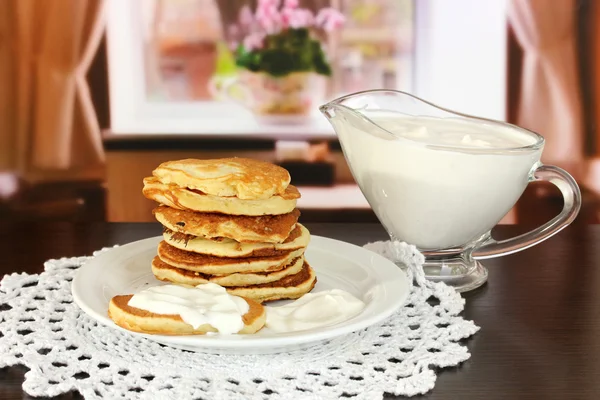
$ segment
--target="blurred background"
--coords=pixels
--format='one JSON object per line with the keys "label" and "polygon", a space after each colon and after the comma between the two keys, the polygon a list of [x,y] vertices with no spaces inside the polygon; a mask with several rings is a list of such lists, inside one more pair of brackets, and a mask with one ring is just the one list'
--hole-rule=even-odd
{"label": "blurred background", "polygon": [[[449,109],[514,123],[542,134],[547,139],[543,161],[565,168],[578,180],[585,198],[578,223],[600,222],[600,112],[600,3],[590,0],[305,0],[285,2],[284,6],[303,11],[289,14],[293,36],[272,26],[273,20],[257,9],[278,1],[221,0],[1,0],[0,5],[0,219],[7,220],[46,219],[64,221],[152,221],[153,203],[141,196],[142,180],[162,161],[184,158],[251,157],[276,162],[289,170],[302,195],[298,205],[305,221],[352,222],[377,221],[353,179],[332,128],[317,112],[318,106],[339,96],[362,90],[384,88],[407,91]],[[502,223],[540,224],[558,213],[563,205],[559,192],[551,186],[533,184]],[[276,62],[266,63],[264,30],[298,47],[276,55]],[[300,31],[312,23],[308,40]]]}

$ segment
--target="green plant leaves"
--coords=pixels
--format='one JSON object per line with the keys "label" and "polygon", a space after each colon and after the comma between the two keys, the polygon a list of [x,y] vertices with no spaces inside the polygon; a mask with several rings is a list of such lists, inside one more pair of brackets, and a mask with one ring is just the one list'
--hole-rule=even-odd
{"label": "green plant leaves", "polygon": [[330,65],[322,48],[319,42],[314,41],[312,51],[313,58],[312,62],[314,66],[314,71],[319,74],[329,76],[331,76],[332,72]]}
{"label": "green plant leaves", "polygon": [[270,35],[265,38],[263,48],[249,52],[240,44],[236,52],[236,65],[254,72],[264,72],[274,76],[284,76],[294,72],[308,72],[312,71],[322,75],[331,75],[331,68],[322,47],[320,42],[312,37],[308,29],[302,28],[298,29],[289,29],[274,35]]}

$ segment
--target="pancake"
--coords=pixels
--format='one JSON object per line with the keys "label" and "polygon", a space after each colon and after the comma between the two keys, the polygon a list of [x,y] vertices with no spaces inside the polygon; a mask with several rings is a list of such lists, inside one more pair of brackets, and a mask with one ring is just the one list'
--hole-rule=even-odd
{"label": "pancake", "polygon": [[234,196],[230,197],[221,197],[207,194],[200,191],[183,188],[173,184],[169,185],[161,183],[156,177],[147,177],[143,179],[144,185],[142,192],[145,197],[149,199],[176,209],[202,212],[219,213],[231,215],[241,215],[254,216],[287,214],[294,210],[300,194],[296,187],[289,185],[283,193],[261,200],[244,200]]}
{"label": "pancake", "polygon": [[173,231],[210,239],[222,237],[234,239],[239,242],[256,242],[279,243],[283,242],[295,227],[301,212],[296,208],[290,213],[278,215],[256,216],[234,216],[215,213],[207,213],[187,211],[164,206],[158,206],[153,211],[154,215],[161,224]]}
{"label": "pancake", "polygon": [[[113,297],[109,304],[108,315],[116,324],[127,330],[149,334],[172,335],[200,335],[209,332],[218,332],[215,328],[208,324],[202,325],[196,329],[183,321],[179,315],[171,315],[157,314],[144,310],[129,306],[128,303],[133,295],[123,295]],[[249,311],[242,317],[245,326],[237,333],[245,334],[255,333],[263,327],[266,320],[266,310],[261,304],[249,299],[243,299],[249,304]]]}
{"label": "pancake", "polygon": [[282,254],[282,252],[287,252],[307,247],[310,240],[310,232],[299,222],[283,243],[241,243],[231,239],[226,238],[216,239],[207,239],[171,231],[166,227],[163,235],[164,241],[173,246],[182,250],[219,257],[237,258],[242,257],[268,257]]}
{"label": "pancake", "polygon": [[281,254],[274,255],[267,257],[254,257],[236,258],[216,257],[182,250],[174,247],[162,240],[158,246],[158,257],[165,263],[178,268],[210,275],[224,275],[233,273],[266,272],[278,271],[284,268],[294,259],[303,255],[305,250],[304,248],[291,251],[281,251]]}
{"label": "pancake", "polygon": [[301,256],[295,259],[282,270],[271,272],[239,273],[235,273],[227,275],[211,275],[190,271],[172,266],[162,261],[159,257],[155,257],[152,262],[152,271],[155,277],[161,281],[194,286],[210,282],[217,284],[224,287],[233,286],[244,286],[275,282],[287,276],[296,274],[301,271],[304,263],[304,258]]}
{"label": "pancake", "polygon": [[298,273],[294,275],[289,275],[278,281],[263,284],[241,287],[226,287],[228,293],[246,298],[252,299],[260,303],[271,301],[287,299],[296,299],[311,291],[317,282],[317,278],[314,271],[305,260],[302,270]]}
{"label": "pancake", "polygon": [[161,164],[152,172],[163,184],[174,184],[183,188],[196,189],[210,195],[225,197],[235,196],[240,199],[249,200],[260,200],[267,199],[275,195],[284,193],[291,180],[289,172],[282,167],[266,162],[253,159],[241,158],[223,158],[206,160],[188,159],[173,161],[168,161]]}

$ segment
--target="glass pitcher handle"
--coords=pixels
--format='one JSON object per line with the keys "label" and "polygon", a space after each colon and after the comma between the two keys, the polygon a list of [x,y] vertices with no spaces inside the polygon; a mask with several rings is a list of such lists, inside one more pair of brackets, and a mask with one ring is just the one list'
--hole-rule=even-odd
{"label": "glass pitcher handle", "polygon": [[485,259],[510,254],[527,249],[547,239],[569,225],[576,217],[581,207],[581,192],[576,182],[570,174],[561,168],[553,166],[541,165],[534,171],[532,181],[547,181],[558,187],[562,194],[564,199],[564,205],[562,210],[559,215],[543,225],[531,231],[513,238],[497,241],[490,237],[481,247],[477,248],[473,254],[473,258],[478,259]]}

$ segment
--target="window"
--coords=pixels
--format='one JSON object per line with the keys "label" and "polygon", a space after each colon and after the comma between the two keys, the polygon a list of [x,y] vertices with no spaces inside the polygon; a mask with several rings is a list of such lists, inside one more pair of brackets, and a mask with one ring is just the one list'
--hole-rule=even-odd
{"label": "window", "polygon": [[[237,21],[221,15],[217,0],[151,0],[139,4],[143,7],[144,45],[144,66],[146,97],[152,101],[195,101],[218,100],[211,81],[216,74],[230,72],[235,68],[232,52],[234,48],[233,38],[239,29]],[[411,80],[413,0],[343,0],[335,2],[347,19],[344,27],[340,34],[331,39],[334,72],[330,91],[333,96],[376,87],[396,88],[404,90],[411,90]],[[234,15],[241,13],[239,6],[227,12]]]}
{"label": "window", "polygon": [[[251,135],[293,139],[328,138],[334,135],[326,120],[315,112],[300,124],[264,123],[255,119],[250,111],[238,103],[227,100],[219,88],[227,76],[236,74],[231,47],[235,38],[235,24],[245,2],[240,0],[160,0],[128,1],[110,0],[108,6],[108,39],[112,129],[115,134],[162,134]],[[451,108],[493,118],[504,118],[504,43],[505,39],[504,0],[485,2],[470,0],[305,0],[300,3],[313,8],[329,4],[341,11],[347,19],[342,31],[324,38],[334,74],[326,84],[324,101],[343,94],[373,88],[391,88],[411,92]]]}

